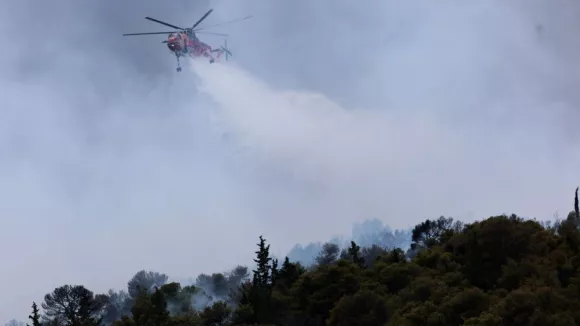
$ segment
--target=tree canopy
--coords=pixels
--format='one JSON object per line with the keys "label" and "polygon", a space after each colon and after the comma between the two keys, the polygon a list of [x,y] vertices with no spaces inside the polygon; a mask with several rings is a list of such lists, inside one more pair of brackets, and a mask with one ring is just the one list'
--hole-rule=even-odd
{"label": "tree canopy", "polygon": [[[168,277],[159,273],[140,271],[128,283],[127,292],[122,291],[96,295],[81,285],[64,285],[45,295],[41,313],[34,302],[29,318],[32,326],[47,325],[80,326],[101,325],[128,326],[181,325],[185,326],[236,325],[375,326],[408,325],[446,326],[461,325],[477,326],[498,325],[515,326],[524,325],[547,326],[580,324],[580,215],[578,209],[578,188],[576,190],[573,210],[565,220],[547,223],[512,215],[493,216],[473,223],[461,223],[445,217],[425,221],[412,228],[410,248],[390,248],[370,243],[362,245],[353,240],[343,249],[335,243],[324,244],[310,267],[286,258],[280,262],[269,254],[270,246],[261,235],[256,250],[255,267],[250,278],[247,267],[239,266],[229,272],[198,276],[195,284],[184,286],[176,282],[168,283]],[[11,321],[10,326],[22,325],[16,321]]]}

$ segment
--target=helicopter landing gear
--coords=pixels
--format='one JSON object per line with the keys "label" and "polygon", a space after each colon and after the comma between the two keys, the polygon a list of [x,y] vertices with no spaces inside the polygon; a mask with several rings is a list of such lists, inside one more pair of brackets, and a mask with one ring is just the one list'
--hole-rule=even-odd
{"label": "helicopter landing gear", "polygon": [[181,72],[182,70],[181,66],[180,65],[179,56],[176,55],[177,63],[178,67],[177,65],[176,71],[178,72]]}

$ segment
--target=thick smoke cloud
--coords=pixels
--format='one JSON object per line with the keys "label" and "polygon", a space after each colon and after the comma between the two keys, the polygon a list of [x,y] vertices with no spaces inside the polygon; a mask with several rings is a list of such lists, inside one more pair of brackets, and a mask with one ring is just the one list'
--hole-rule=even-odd
{"label": "thick smoke cloud", "polygon": [[[106,292],[110,286],[121,289],[138,269],[157,270],[176,278],[225,270],[251,261],[257,236],[264,233],[276,255],[283,256],[296,242],[308,243],[349,231],[352,222],[377,217],[393,228],[405,228],[425,218],[444,214],[469,220],[507,211],[547,219],[557,210],[564,216],[570,209],[570,193],[580,178],[578,84],[580,80],[579,5],[572,1],[409,2],[376,0],[362,4],[346,1],[295,1],[282,4],[259,1],[172,2],[144,1],[83,3],[65,0],[38,3],[34,1],[3,2],[0,6],[0,39],[7,49],[0,54],[0,179],[1,246],[3,250],[4,301],[0,301],[0,321],[28,315],[30,303],[61,284],[83,284],[95,292]],[[174,60],[156,37],[122,38],[122,33],[165,29],[143,19],[145,15],[184,25],[191,23],[211,6],[215,9],[207,25],[251,14],[254,19],[215,32],[228,32],[235,61],[229,66],[193,64],[193,73],[174,74]],[[207,36],[206,41],[217,45],[221,39]]]}

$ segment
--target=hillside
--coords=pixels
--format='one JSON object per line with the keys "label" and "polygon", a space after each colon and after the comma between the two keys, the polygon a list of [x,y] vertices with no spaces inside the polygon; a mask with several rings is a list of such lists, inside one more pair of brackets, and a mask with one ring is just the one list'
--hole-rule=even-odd
{"label": "hillside", "polygon": [[45,296],[41,313],[34,302],[30,325],[97,325],[101,323],[118,326],[141,325],[358,325],[439,325],[443,326],[460,325],[575,325],[580,323],[580,218],[577,188],[574,209],[565,220],[547,223],[524,219],[514,215],[493,216],[483,220],[467,224],[446,217],[422,222],[412,229],[410,247],[406,252],[399,248],[389,249],[374,245],[362,248],[352,240],[348,249],[338,250],[336,244],[326,243],[313,265],[307,268],[288,259],[281,261],[270,258],[267,240],[260,236],[255,261],[257,268],[250,274],[246,267],[238,266],[230,272],[199,276],[195,285],[182,286],[178,283],[167,283],[167,275],[141,271],[128,283],[128,292],[96,294],[80,285],[63,285]]}

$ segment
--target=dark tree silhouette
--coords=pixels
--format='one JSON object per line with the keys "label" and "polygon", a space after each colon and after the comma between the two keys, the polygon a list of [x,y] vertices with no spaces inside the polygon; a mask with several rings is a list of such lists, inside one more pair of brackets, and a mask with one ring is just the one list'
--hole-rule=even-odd
{"label": "dark tree silhouette", "polygon": [[575,210],[576,218],[579,222],[580,220],[580,215],[579,202],[578,195],[579,187],[577,187],[575,193]]}
{"label": "dark tree silhouette", "polygon": [[270,280],[270,271],[271,269],[270,262],[272,259],[269,255],[269,251],[270,245],[266,245],[265,239],[261,236],[259,238],[260,241],[258,245],[259,249],[255,252],[257,257],[254,261],[257,265],[257,269],[253,271],[253,286],[256,288],[267,288]]}
{"label": "dark tree silhouette", "polygon": [[65,285],[54,289],[52,293],[46,295],[42,304],[46,318],[50,321],[57,322],[61,325],[78,326],[99,325],[101,320],[100,315],[105,302],[102,297],[95,297],[93,292],[80,285]]}
{"label": "dark tree silhouette", "polygon": [[136,298],[140,293],[143,290],[150,292],[154,291],[155,287],[159,287],[167,283],[168,279],[167,275],[155,272],[149,271],[141,270],[134,275],[132,279],[128,283],[128,293],[131,298]]}
{"label": "dark tree silhouette", "polygon": [[[402,248],[388,248],[375,244],[364,247],[354,241],[338,255],[338,245],[325,243],[319,257],[319,264],[307,269],[286,257],[280,264],[270,256],[270,247],[261,235],[258,243],[252,280],[247,280],[247,268],[239,266],[226,273],[201,274],[195,286],[184,286],[175,282],[169,283],[163,274],[138,274],[139,283],[144,284],[133,298],[126,314],[116,316],[113,326],[267,326],[346,326],[403,325],[456,326],[580,325],[580,229],[578,225],[578,189],[576,189],[574,207],[566,220],[551,225],[513,215],[494,216],[465,225],[446,218],[425,221],[415,226],[412,241],[415,250],[408,256]],[[32,326],[96,326],[116,301],[127,302],[110,292],[108,296],[94,295],[82,286],[64,285],[45,297],[43,317],[33,303]],[[232,290],[225,300],[219,299],[227,290]],[[103,319],[103,325],[109,326],[113,321]]]}
{"label": "dark tree silhouette", "polygon": [[[40,322],[41,317],[36,302],[33,302],[32,307],[32,314],[27,317],[32,321],[32,326],[41,326],[41,320]],[[28,323],[27,326],[29,326]]]}

